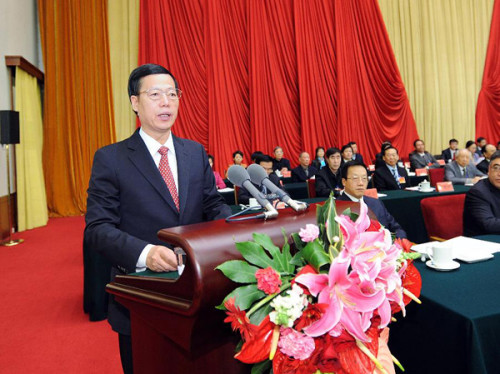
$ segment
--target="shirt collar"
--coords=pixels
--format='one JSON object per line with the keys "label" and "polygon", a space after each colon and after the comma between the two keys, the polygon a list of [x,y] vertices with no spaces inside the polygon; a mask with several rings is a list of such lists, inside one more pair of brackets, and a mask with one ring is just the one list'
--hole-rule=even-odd
{"label": "shirt collar", "polygon": [[343,193],[350,198],[351,201],[356,202],[363,201],[363,197],[362,197],[359,199],[349,194],[344,190]]}
{"label": "shirt collar", "polygon": [[165,146],[169,149],[169,152],[173,152],[175,155],[175,148],[174,146],[172,133],[171,132],[165,144],[162,144],[157,141],[140,128],[139,133],[152,157],[157,153],[160,148],[160,147]]}

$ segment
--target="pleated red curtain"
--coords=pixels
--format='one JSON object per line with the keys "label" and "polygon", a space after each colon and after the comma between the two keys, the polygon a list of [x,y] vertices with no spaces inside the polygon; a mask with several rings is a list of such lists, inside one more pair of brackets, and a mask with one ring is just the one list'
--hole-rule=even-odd
{"label": "pleated red curtain", "polygon": [[381,141],[392,140],[403,156],[411,150],[413,141],[418,135],[407,97],[376,0],[274,0],[141,0],[139,63],[155,62],[167,66],[178,79],[184,92],[178,122],[174,128],[174,133],[200,142],[216,157],[216,170],[223,171],[232,162],[231,155],[237,148],[243,151],[247,162],[252,151],[259,150],[270,154],[276,145],[282,146],[287,157],[296,165],[298,154],[303,150],[313,153],[317,146],[340,146],[351,140],[357,141],[361,152],[369,160],[377,154]]}
{"label": "pleated red curtain", "polygon": [[500,1],[496,0],[493,9],[491,25],[488,48],[486,57],[481,92],[480,90],[476,111],[476,137],[484,137],[491,143],[495,145],[500,139]]}

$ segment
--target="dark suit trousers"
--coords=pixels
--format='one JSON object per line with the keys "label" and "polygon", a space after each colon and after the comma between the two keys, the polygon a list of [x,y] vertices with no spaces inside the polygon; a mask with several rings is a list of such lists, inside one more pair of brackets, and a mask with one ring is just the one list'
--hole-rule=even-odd
{"label": "dark suit trousers", "polygon": [[119,342],[120,356],[123,370],[124,374],[133,374],[132,346],[131,341],[131,336],[129,335],[119,334]]}

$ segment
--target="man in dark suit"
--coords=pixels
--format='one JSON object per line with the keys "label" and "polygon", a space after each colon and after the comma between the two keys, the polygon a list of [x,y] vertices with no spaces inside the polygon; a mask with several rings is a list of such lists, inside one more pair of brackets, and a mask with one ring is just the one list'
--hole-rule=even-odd
{"label": "man in dark suit", "polygon": [[292,182],[305,182],[312,177],[318,172],[314,166],[310,166],[310,155],[306,152],[302,152],[299,156],[299,164],[296,168],[292,169]]}
{"label": "man in dark suit", "polygon": [[491,158],[488,171],[488,178],[480,181],[468,191],[465,199],[463,217],[463,223],[464,235],[468,236],[472,236],[492,234],[500,235],[500,151],[496,151]]}
{"label": "man in dark suit", "polygon": [[485,175],[479,171],[473,163],[471,163],[471,154],[469,150],[465,149],[460,149],[457,153],[455,161],[445,165],[445,180],[450,181],[454,184],[474,184],[478,182]]}
{"label": "man in dark suit", "polygon": [[364,161],[362,156],[359,152],[358,148],[357,147],[357,143],[353,141],[352,141],[348,143],[351,147],[353,152],[352,159],[353,160],[355,160],[363,164],[364,164]]}
{"label": "man in dark suit", "polygon": [[398,152],[396,148],[391,145],[383,150],[383,154],[382,158],[385,164],[385,165],[376,169],[373,176],[374,186],[378,191],[385,190],[393,190],[402,189],[411,186],[407,173],[405,169],[397,165],[399,158]]}
{"label": "man in dark suit", "polygon": [[448,163],[454,160],[457,152],[458,150],[458,140],[454,139],[450,139],[449,142],[449,148],[446,149],[442,151],[441,159],[445,160],[445,163]]}
{"label": "man in dark suit", "polygon": [[414,141],[414,148],[416,149],[409,154],[409,158],[411,166],[411,170],[415,171],[416,169],[427,168],[427,167],[432,168],[436,168],[440,167],[440,166],[436,159],[429,152],[425,151],[425,144],[422,139],[418,139]]}
{"label": "man in dark suit", "polygon": [[278,170],[281,174],[282,173],[286,171],[290,171],[291,169],[290,161],[287,159],[283,157],[283,150],[280,146],[276,146],[274,150],[274,154],[275,158],[273,160],[273,169],[274,171]]}
{"label": "man in dark suit", "polygon": [[387,210],[384,205],[380,200],[373,198],[364,195],[368,184],[367,171],[364,165],[356,161],[352,161],[345,163],[342,169],[342,182],[344,186],[344,192],[337,198],[338,200],[359,202],[362,199],[368,207],[375,215],[381,224],[390,231],[395,233],[397,238],[405,238],[407,237],[406,233]]}
{"label": "man in dark suit", "polygon": [[[128,88],[131,104],[141,123],[141,128],[126,140],[101,148],[95,153],[88,193],[86,223],[84,238],[86,244],[106,257],[112,265],[111,282],[117,274],[124,274],[149,269],[156,272],[172,271],[177,270],[177,261],[175,253],[157,238],[157,231],[161,229],[227,217],[231,211],[215,188],[215,180],[204,148],[196,142],[174,136],[171,129],[177,117],[181,92],[173,75],[163,66],[148,64],[136,68],[130,75]],[[120,351],[124,373],[133,373],[130,322],[128,310],[111,297],[108,313],[108,318],[113,330],[119,333]]]}
{"label": "man in dark suit", "polygon": [[[273,162],[271,156],[263,154],[256,156],[255,163],[263,167],[266,171],[270,180],[277,186],[281,188],[281,183],[280,179],[273,171]],[[243,187],[241,187],[238,192],[238,203],[243,204],[249,204],[249,199],[253,196]],[[265,185],[259,186],[254,184],[255,187],[262,192],[263,195],[270,201],[274,200],[279,197],[273,195],[269,195],[269,194]]]}
{"label": "man in dark suit", "polygon": [[327,166],[323,168],[316,174],[315,181],[316,197],[328,197],[333,190],[334,196],[338,196],[342,188],[341,175],[340,169],[342,160],[340,150],[337,148],[328,148],[325,154],[325,158]]}
{"label": "man in dark suit", "polygon": [[483,156],[483,151],[487,143],[487,140],[483,137],[478,137],[476,142],[477,146],[476,152],[480,158],[481,157]]}
{"label": "man in dark suit", "polygon": [[492,144],[488,144],[482,147],[482,154],[484,158],[481,162],[479,162],[476,166],[478,170],[485,174],[488,174],[489,165],[491,157],[495,152],[496,151],[496,147]]}

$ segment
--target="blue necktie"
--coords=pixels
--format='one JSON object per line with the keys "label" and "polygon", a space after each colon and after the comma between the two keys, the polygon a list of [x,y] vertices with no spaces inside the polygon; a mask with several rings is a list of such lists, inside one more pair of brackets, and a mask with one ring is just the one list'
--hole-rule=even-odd
{"label": "blue necktie", "polygon": [[392,172],[397,184],[398,184],[399,187],[400,185],[399,178],[397,173],[397,169],[395,168],[391,168]]}

